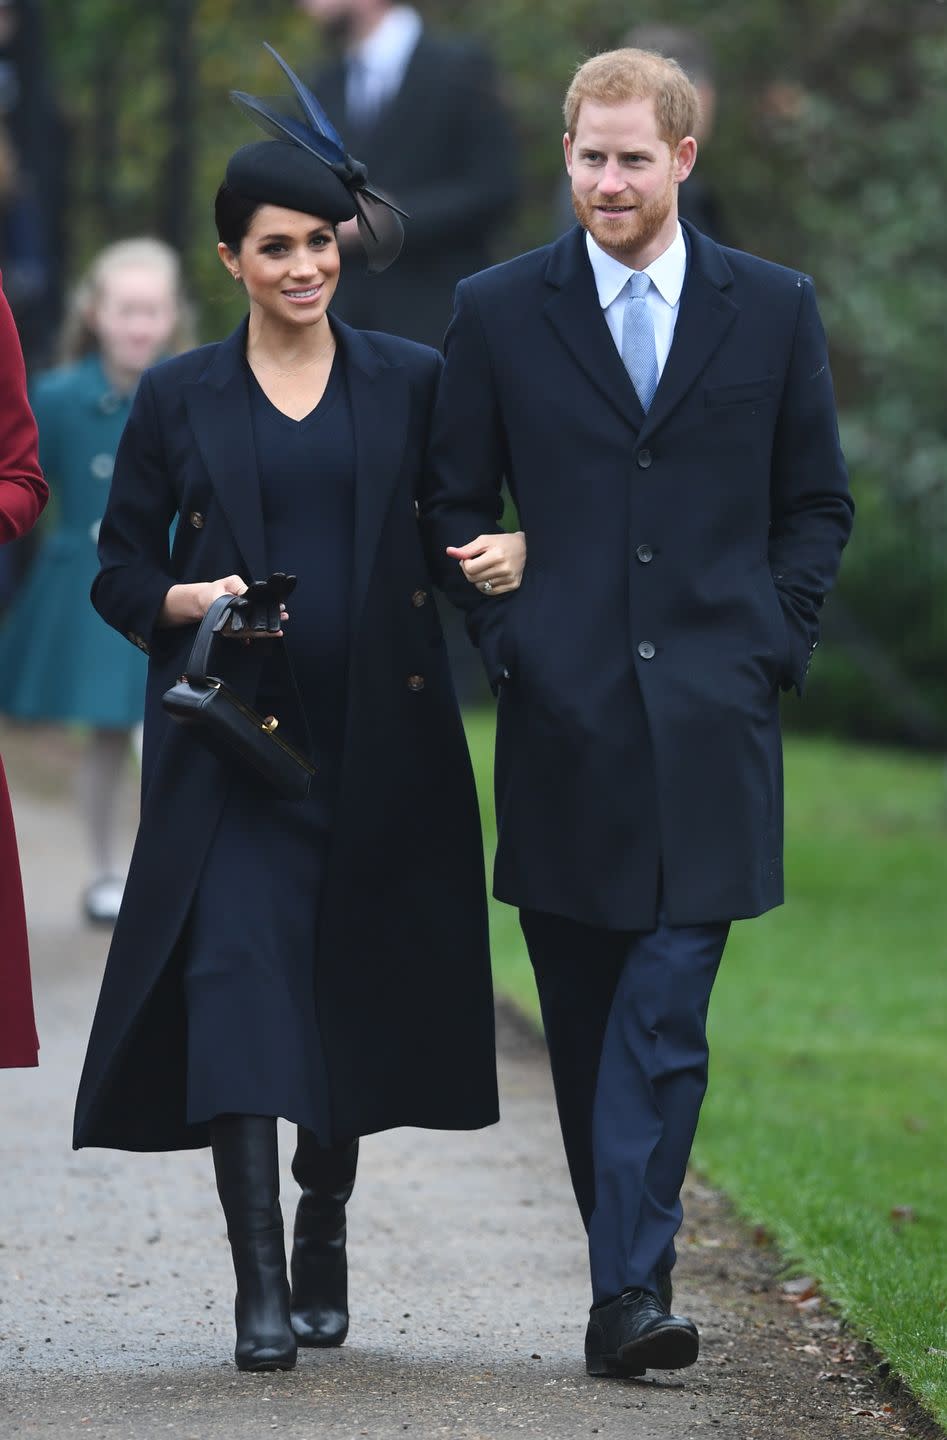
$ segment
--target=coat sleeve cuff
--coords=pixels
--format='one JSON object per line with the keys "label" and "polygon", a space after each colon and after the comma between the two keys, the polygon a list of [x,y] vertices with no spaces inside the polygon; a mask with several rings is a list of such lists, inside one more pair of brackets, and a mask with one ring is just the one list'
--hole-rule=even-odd
{"label": "coat sleeve cuff", "polygon": [[468,615],[468,631],[479,648],[490,687],[494,695],[498,695],[500,687],[511,675],[502,644],[507,613],[507,604],[501,599],[487,601],[474,615]]}
{"label": "coat sleeve cuff", "polygon": [[805,625],[784,603],[783,607],[786,626],[789,638],[789,662],[780,687],[784,691],[795,690],[798,697],[803,698],[812,657],[819,643],[818,629],[814,626]]}

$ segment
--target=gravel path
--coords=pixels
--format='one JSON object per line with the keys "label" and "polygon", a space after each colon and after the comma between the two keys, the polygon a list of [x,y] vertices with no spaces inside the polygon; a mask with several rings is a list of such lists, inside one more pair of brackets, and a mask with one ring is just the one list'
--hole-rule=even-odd
{"label": "gravel path", "polygon": [[[507,1017],[501,1022],[502,1123],[477,1135],[450,1135],[404,1130],[367,1140],[350,1216],[352,1332],[343,1350],[302,1353],[295,1373],[240,1377],[232,1367],[232,1279],[208,1152],[151,1156],[69,1149],[72,1103],[106,947],[106,939],[77,925],[75,898],[82,881],[81,846],[73,817],[55,796],[40,797],[35,774],[15,750],[7,759],[15,794],[34,947],[34,973],[43,1053],[39,1071],[0,1072],[0,1437],[256,1440],[273,1432],[300,1440],[414,1436],[473,1440],[604,1435],[665,1440],[711,1435],[739,1440],[832,1440],[922,1433],[906,1408],[885,1410],[829,1317],[801,1313],[780,1293],[774,1257],[734,1223],[721,1196],[692,1181],[676,1282],[678,1302],[703,1331],[703,1357],[691,1371],[637,1382],[588,1380],[581,1362],[587,1287],[583,1240],[563,1163],[544,1051],[526,1029]],[[289,1131],[283,1136],[285,1210],[290,1215]]]}

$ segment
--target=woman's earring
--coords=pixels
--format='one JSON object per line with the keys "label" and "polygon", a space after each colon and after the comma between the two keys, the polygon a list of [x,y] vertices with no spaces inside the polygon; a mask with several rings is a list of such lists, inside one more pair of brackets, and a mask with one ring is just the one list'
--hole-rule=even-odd
{"label": "woman's earring", "polygon": [[232,272],[233,277],[234,281],[239,282],[241,278],[239,272]]}

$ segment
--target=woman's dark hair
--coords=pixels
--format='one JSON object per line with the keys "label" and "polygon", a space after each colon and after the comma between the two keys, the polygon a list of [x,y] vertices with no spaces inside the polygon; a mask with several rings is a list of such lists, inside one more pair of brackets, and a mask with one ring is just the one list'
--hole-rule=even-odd
{"label": "woman's dark hair", "polygon": [[229,186],[225,181],[220,185],[215,198],[215,223],[219,238],[234,254],[238,253],[251,225],[253,217],[260,206],[260,202],[245,195]]}

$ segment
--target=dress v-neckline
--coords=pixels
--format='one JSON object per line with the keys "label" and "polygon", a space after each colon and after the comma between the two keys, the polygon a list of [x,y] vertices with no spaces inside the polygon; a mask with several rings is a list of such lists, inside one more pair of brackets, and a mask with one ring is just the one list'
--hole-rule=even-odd
{"label": "dress v-neckline", "polygon": [[248,360],[246,360],[246,368],[251,383],[267,406],[280,421],[296,430],[306,427],[310,421],[332,408],[338,392],[338,351],[336,351],[322,395],[310,411],[298,419],[282,410],[265,391]]}

